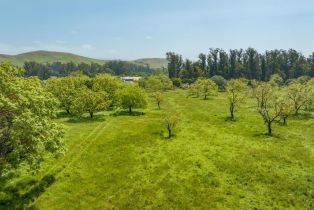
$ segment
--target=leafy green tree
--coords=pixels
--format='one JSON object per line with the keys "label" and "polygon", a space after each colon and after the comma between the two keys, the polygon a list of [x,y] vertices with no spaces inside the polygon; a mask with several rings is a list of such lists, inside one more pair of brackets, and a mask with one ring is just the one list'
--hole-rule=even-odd
{"label": "leafy green tree", "polygon": [[165,75],[159,74],[161,75],[156,75],[150,76],[144,79],[141,83],[142,83],[140,86],[145,88],[151,91],[163,91],[172,89],[173,87],[172,81]]}
{"label": "leafy green tree", "polygon": [[285,87],[284,89],[279,90],[276,95],[276,105],[279,110],[281,110],[280,113],[280,120],[282,120],[282,125],[286,125],[287,123],[287,119],[294,111],[294,105],[291,100],[289,100],[288,96],[288,92]]}
{"label": "leafy green tree", "polygon": [[208,75],[207,74],[207,58],[206,54],[200,53],[198,57],[199,59],[199,64],[204,76]]}
{"label": "leafy green tree", "polygon": [[23,69],[13,67],[8,64],[4,63],[0,65],[0,177],[6,171],[14,168],[18,168],[22,164],[27,165],[32,169],[37,169],[40,165],[46,152],[57,154],[62,151],[62,143],[63,131],[62,127],[55,123],[53,120],[57,106],[57,101],[54,96],[43,88],[42,83],[37,77],[31,77],[27,79],[22,78]]}
{"label": "leafy green tree", "polygon": [[139,108],[145,108],[147,104],[147,96],[145,92],[139,87],[134,85],[127,85],[127,86],[121,89],[117,90],[116,95],[116,97],[117,105],[123,108],[124,109],[128,109],[130,114],[131,112],[132,114],[132,109]]}
{"label": "leafy green tree", "polygon": [[118,89],[122,88],[122,83],[120,79],[109,74],[99,74],[94,78],[93,83],[92,89],[95,91],[103,91],[109,94],[109,98],[113,101],[114,99],[115,93]]}
{"label": "leafy green tree", "polygon": [[57,97],[60,102],[60,104],[61,108],[65,110],[68,113],[70,113],[71,105],[72,107],[73,98],[75,94],[77,89],[84,87],[87,82],[88,80],[89,82],[89,77],[80,75],[82,76],[71,76],[59,78],[54,77],[50,78],[46,81],[46,86],[47,90],[51,92],[56,97]]}
{"label": "leafy green tree", "polygon": [[76,113],[80,115],[84,113],[85,112],[89,113],[90,117],[92,118],[94,117],[94,113],[108,109],[108,108],[111,103],[109,96],[110,95],[103,91],[96,92],[87,88],[82,88],[77,90],[74,97],[73,98],[72,104],[72,108],[75,112]]}
{"label": "leafy green tree", "polygon": [[243,80],[239,79],[233,79],[229,81],[228,82],[226,88],[227,92],[227,96],[229,101],[229,108],[231,119],[234,120],[234,113],[236,109],[240,104],[244,102],[246,95],[245,90],[247,89],[247,85],[246,84]]}
{"label": "leafy green tree", "polygon": [[226,78],[225,80],[224,77],[217,75],[214,76],[210,78],[210,79],[215,82],[219,89],[220,90],[225,90],[225,87],[227,83],[227,82]]}
{"label": "leafy green tree", "polygon": [[199,83],[195,82],[196,83],[191,83],[193,84],[189,85],[188,90],[188,95],[190,95],[194,96],[199,97],[199,96],[201,92],[201,85]]}
{"label": "leafy green tree", "polygon": [[180,72],[182,69],[183,63],[182,56],[178,54],[172,52],[168,52],[167,54],[166,52],[166,57],[168,61],[168,68],[169,78],[179,78]]}
{"label": "leafy green tree", "polygon": [[278,74],[274,74],[270,76],[270,80],[269,81],[271,85],[279,87],[283,85],[284,81],[282,77]]}
{"label": "leafy green tree", "polygon": [[212,95],[216,95],[218,91],[218,87],[212,80],[206,79],[200,79],[196,81],[196,83],[199,87],[200,88],[200,92],[203,96],[205,100],[206,100],[208,96]]}

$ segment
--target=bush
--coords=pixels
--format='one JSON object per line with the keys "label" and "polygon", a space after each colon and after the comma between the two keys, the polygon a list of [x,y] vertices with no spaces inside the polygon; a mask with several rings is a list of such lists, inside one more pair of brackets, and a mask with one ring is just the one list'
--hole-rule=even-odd
{"label": "bush", "polygon": [[181,85],[182,83],[180,78],[172,78],[173,85],[177,87],[181,87]]}
{"label": "bush", "polygon": [[219,90],[223,90],[221,91],[225,90],[226,84],[227,84],[227,80],[223,77],[219,75],[216,75],[210,78],[210,79],[215,82],[219,89]]}

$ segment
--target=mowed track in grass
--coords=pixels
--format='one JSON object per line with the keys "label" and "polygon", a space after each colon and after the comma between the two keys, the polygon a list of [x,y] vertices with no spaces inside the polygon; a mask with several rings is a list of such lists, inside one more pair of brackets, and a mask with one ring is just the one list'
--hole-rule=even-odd
{"label": "mowed track in grass", "polygon": [[[132,116],[113,116],[103,112],[93,121],[87,119],[70,123],[66,117],[59,120],[65,124],[67,132],[65,140],[67,149],[65,155],[57,160],[49,160],[44,166],[40,176],[49,173],[56,173],[56,180],[34,203],[40,209],[255,209],[285,209],[289,208],[304,209],[314,208],[314,139],[314,119],[309,116],[302,115],[288,120],[288,126],[274,125],[274,137],[265,136],[266,128],[254,108],[255,100],[250,100],[237,114],[237,120],[233,122],[228,120],[228,107],[224,92],[205,101],[199,98],[187,98],[183,90],[166,92],[166,102],[159,111],[151,98],[148,108],[143,111],[146,115]],[[164,113],[169,110],[176,113],[180,119],[174,138],[170,141],[165,137],[166,133],[162,120]]]}

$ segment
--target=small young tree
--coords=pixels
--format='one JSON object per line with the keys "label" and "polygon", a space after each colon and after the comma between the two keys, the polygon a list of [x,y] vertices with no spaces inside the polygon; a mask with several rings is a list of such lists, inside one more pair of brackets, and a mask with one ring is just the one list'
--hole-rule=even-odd
{"label": "small young tree", "polygon": [[159,110],[160,108],[161,110],[161,104],[164,100],[164,98],[161,92],[157,91],[158,92],[153,93],[153,96],[157,104]]}
{"label": "small young tree", "polygon": [[276,101],[278,109],[281,110],[280,115],[280,120],[282,120],[282,125],[286,125],[287,123],[287,118],[293,113],[294,107],[293,109],[293,104],[289,98],[288,98],[286,89],[282,89],[284,90],[279,91],[276,97]]}
{"label": "small young tree", "polygon": [[168,138],[170,139],[173,135],[173,131],[176,126],[178,122],[178,117],[172,114],[167,114],[167,115],[164,119],[164,124],[168,132]]}
{"label": "small young tree", "polygon": [[196,83],[192,83],[190,86],[189,84],[188,91],[188,95],[192,96],[199,97],[201,91],[201,87],[200,84],[195,82]]}
{"label": "small young tree", "polygon": [[239,79],[233,79],[229,81],[228,82],[226,88],[228,96],[229,104],[229,109],[232,121],[233,119],[234,121],[234,114],[236,107],[240,105],[244,101],[245,97],[245,91],[247,87],[246,83]]}
{"label": "small young tree", "polygon": [[145,92],[139,87],[134,85],[127,85],[127,86],[123,88],[118,90],[116,93],[116,97],[117,105],[125,109],[129,109],[129,113],[132,113],[132,109],[137,108],[145,108],[147,104],[147,96]]}
{"label": "small young tree", "polygon": [[206,100],[209,95],[213,95],[217,94],[218,90],[218,86],[212,80],[206,79],[198,79],[195,83],[195,85],[196,89],[200,91],[200,92],[203,96],[205,100]]}
{"label": "small young tree", "polygon": [[103,91],[97,92],[91,90],[87,88],[82,88],[78,90],[77,90],[72,103],[72,107],[75,112],[80,115],[85,112],[89,112],[90,118],[94,118],[94,113],[106,110],[109,106],[111,102],[107,93]]}

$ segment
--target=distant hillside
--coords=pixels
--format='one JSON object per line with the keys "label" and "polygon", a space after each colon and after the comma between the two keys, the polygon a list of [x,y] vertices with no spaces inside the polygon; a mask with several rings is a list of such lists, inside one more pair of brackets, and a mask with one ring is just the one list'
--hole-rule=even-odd
{"label": "distant hillside", "polygon": [[21,54],[11,56],[9,55],[1,55],[0,53],[0,61],[11,61],[13,65],[23,66],[24,62],[27,61],[34,61],[39,63],[43,63],[62,62],[64,63],[69,62],[79,63],[83,62],[88,63],[94,62],[95,63],[103,64],[107,61],[104,60],[94,59],[81,56],[69,53],[60,52],[42,51],[32,51],[34,52],[29,52]]}
{"label": "distant hillside", "polygon": [[[94,63],[103,64],[107,62],[106,60],[96,59],[86,57],[77,55],[75,54],[62,52],[44,51],[32,51],[34,52],[29,52],[16,55],[6,55],[0,54],[0,62],[6,61],[10,61],[13,65],[22,66],[23,66],[25,61],[34,61],[40,63],[46,63],[59,62],[57,61],[64,63],[71,62],[71,61],[77,64],[78,64],[82,62],[87,63]],[[166,67],[167,63],[166,59],[160,58],[144,58],[142,59],[138,59],[130,62],[141,65],[148,65],[152,68],[156,69],[157,68]]]}
{"label": "distant hillside", "polygon": [[144,59],[140,59],[134,60],[135,63],[142,64],[146,64],[144,65],[148,64],[151,68],[160,68],[165,67],[166,69],[168,62],[166,59],[162,58],[142,58]]}

